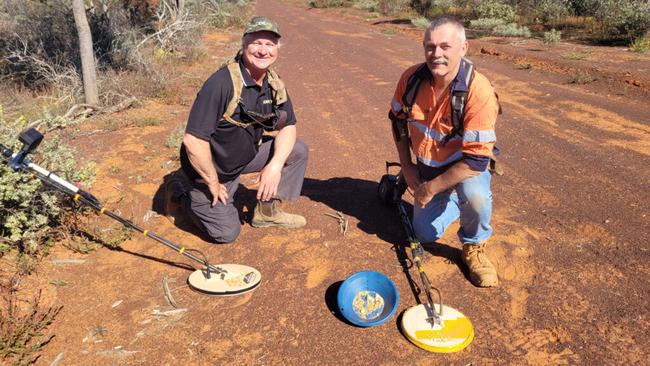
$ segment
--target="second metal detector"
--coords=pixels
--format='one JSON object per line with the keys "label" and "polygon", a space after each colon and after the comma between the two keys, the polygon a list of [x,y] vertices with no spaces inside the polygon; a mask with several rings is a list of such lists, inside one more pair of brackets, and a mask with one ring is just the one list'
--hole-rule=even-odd
{"label": "second metal detector", "polygon": [[189,276],[188,283],[191,288],[204,294],[216,296],[226,296],[240,294],[251,291],[259,285],[261,280],[261,275],[259,271],[251,267],[238,264],[224,264],[214,265],[209,263],[206,256],[198,250],[190,249],[172,242],[146,229],[142,228],[131,221],[123,218],[104,207],[98,199],[91,194],[80,189],[71,183],[61,178],[27,159],[27,155],[34,152],[43,139],[43,135],[34,129],[30,129],[19,135],[19,140],[24,146],[16,153],[0,144],[0,159],[10,165],[13,169],[31,173],[40,179],[44,184],[69,196],[76,202],[84,204],[96,210],[99,214],[103,214],[117,221],[123,225],[148,237],[174,250],[180,254],[201,264],[203,268],[197,270]]}
{"label": "second metal detector", "polygon": [[[424,251],[421,244],[416,237],[412,224],[407,212],[402,196],[407,189],[407,185],[401,173],[395,174],[390,174],[390,167],[399,167],[399,163],[392,163],[386,162],[386,174],[381,178],[378,188],[378,196],[385,204],[397,207],[411,249],[412,259],[418,270],[427,302],[411,307],[404,312],[400,325],[405,336],[414,344],[421,348],[432,352],[443,353],[459,352],[472,342],[474,335],[473,327],[469,319],[459,311],[443,304],[440,291],[432,286],[422,266],[422,260]],[[438,295],[438,303],[434,302],[431,293],[433,289]]]}

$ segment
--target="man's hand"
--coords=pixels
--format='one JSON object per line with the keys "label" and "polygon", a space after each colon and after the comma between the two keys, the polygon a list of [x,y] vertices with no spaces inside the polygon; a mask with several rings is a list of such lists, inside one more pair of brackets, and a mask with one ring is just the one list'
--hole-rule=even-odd
{"label": "man's hand", "polygon": [[438,193],[452,188],[462,181],[478,176],[481,172],[473,170],[465,161],[460,161],[455,163],[443,173],[435,178],[420,185],[414,193],[415,203],[421,207],[425,207],[433,198]]}
{"label": "man's hand", "polygon": [[228,198],[228,193],[227,189],[225,185],[221,184],[217,181],[216,182],[208,183],[203,179],[198,179],[196,182],[206,184],[212,196],[212,200],[211,207],[214,207],[219,200],[226,206]]}
{"label": "man's hand", "polygon": [[424,208],[433,198],[437,192],[432,192],[431,185],[431,180],[430,182],[426,182],[420,185],[414,192],[414,198],[415,202],[419,207]]}
{"label": "man's hand", "polygon": [[258,178],[259,187],[257,193],[257,199],[263,201],[267,201],[273,198],[277,193],[278,187],[280,182],[282,166],[272,161],[262,169]]}
{"label": "man's hand", "polygon": [[281,128],[275,139],[273,147],[273,157],[270,161],[261,171],[257,181],[259,185],[257,193],[257,200],[266,201],[270,200],[276,196],[278,191],[278,187],[281,179],[281,172],[294,146],[296,139],[296,129],[295,125],[289,125]]}
{"label": "man's hand", "polygon": [[228,192],[226,186],[217,182],[218,183],[209,184],[208,187],[212,196],[212,200],[211,207],[214,207],[217,203],[219,201],[226,205],[228,198]]}
{"label": "man's hand", "polygon": [[197,181],[207,185],[212,197],[211,207],[214,207],[219,200],[225,205],[227,204],[228,196],[227,188],[218,181],[218,176],[212,160],[212,155],[209,142],[196,137],[187,133],[184,136],[183,143],[187,152],[189,160],[192,166],[202,178]]}

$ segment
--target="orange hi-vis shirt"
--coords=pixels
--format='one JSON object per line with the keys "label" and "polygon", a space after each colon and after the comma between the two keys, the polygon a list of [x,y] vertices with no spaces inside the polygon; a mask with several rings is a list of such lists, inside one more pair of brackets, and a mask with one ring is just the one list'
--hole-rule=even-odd
{"label": "orange hi-vis shirt", "polygon": [[[470,84],[466,104],[463,136],[455,136],[443,146],[442,142],[445,136],[451,132],[453,127],[451,115],[450,91],[445,92],[440,101],[436,104],[433,79],[423,80],[420,86],[408,120],[408,126],[411,142],[411,148],[420,163],[434,168],[446,166],[463,159],[463,156],[472,155],[478,158],[492,158],[494,145],[496,141],[495,127],[499,106],[495,93],[492,86],[485,76],[475,71],[473,79]],[[396,115],[403,109],[402,98],[409,78],[423,64],[417,64],[407,69],[402,75],[398,83],[391,105],[392,112]]]}

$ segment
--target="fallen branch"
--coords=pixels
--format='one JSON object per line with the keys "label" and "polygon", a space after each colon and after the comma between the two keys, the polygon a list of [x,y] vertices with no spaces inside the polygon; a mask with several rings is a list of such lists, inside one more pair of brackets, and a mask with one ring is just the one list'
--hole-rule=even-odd
{"label": "fallen branch", "polygon": [[101,111],[102,114],[110,114],[118,112],[128,108],[132,105],[136,103],[138,99],[135,97],[131,97],[113,106],[108,108]]}
{"label": "fallen branch", "polygon": [[61,359],[62,359],[64,352],[60,352],[51,363],[50,366],[57,366]]}
{"label": "fallen branch", "polygon": [[102,114],[110,114],[119,112],[130,107],[139,100],[135,97],[130,97],[113,106],[105,108],[101,108],[97,106],[82,103],[73,105],[63,116],[52,118],[35,120],[27,125],[27,128],[32,128],[39,129],[44,124],[52,124],[45,132],[50,132],[54,130],[77,124],[90,117]]}
{"label": "fallen branch", "polygon": [[95,353],[99,356],[112,357],[116,356],[121,357],[127,357],[139,352],[140,351],[129,351],[120,349],[118,350],[113,350],[99,351]]}
{"label": "fallen branch", "polygon": [[174,316],[179,315],[185,313],[189,309],[185,308],[181,308],[177,309],[169,310],[165,311],[161,311],[157,309],[154,309],[151,314],[151,315],[158,316]]}
{"label": "fallen branch", "polygon": [[78,109],[82,107],[86,108],[87,111],[88,109],[95,110],[100,110],[100,108],[96,106],[88,104],[75,104],[65,113],[63,117],[69,119],[73,119],[82,113],[76,113]]}
{"label": "fallen branch", "polygon": [[56,265],[76,265],[83,264],[87,261],[84,259],[52,259],[51,262]]}
{"label": "fallen branch", "polygon": [[164,293],[165,298],[169,305],[175,308],[178,308],[178,304],[175,301],[171,293],[168,282],[168,278],[165,276],[162,281]]}
{"label": "fallen branch", "polygon": [[348,228],[348,220],[340,211],[336,211],[336,214],[325,213],[326,216],[329,216],[334,218],[338,221],[339,225],[340,232],[345,236],[347,232]]}

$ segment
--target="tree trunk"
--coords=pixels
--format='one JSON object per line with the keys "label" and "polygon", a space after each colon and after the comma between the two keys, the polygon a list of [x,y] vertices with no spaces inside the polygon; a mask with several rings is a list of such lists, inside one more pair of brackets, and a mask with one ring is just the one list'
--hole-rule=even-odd
{"label": "tree trunk", "polygon": [[82,75],[85,99],[86,103],[91,105],[98,106],[99,102],[96,78],[96,69],[93,49],[92,44],[92,37],[86,15],[84,0],[73,0],[72,4],[75,23],[78,32],[82,71]]}
{"label": "tree trunk", "polygon": [[177,10],[178,8],[179,13],[182,13],[184,9],[184,6],[185,0],[176,0],[177,6]]}

